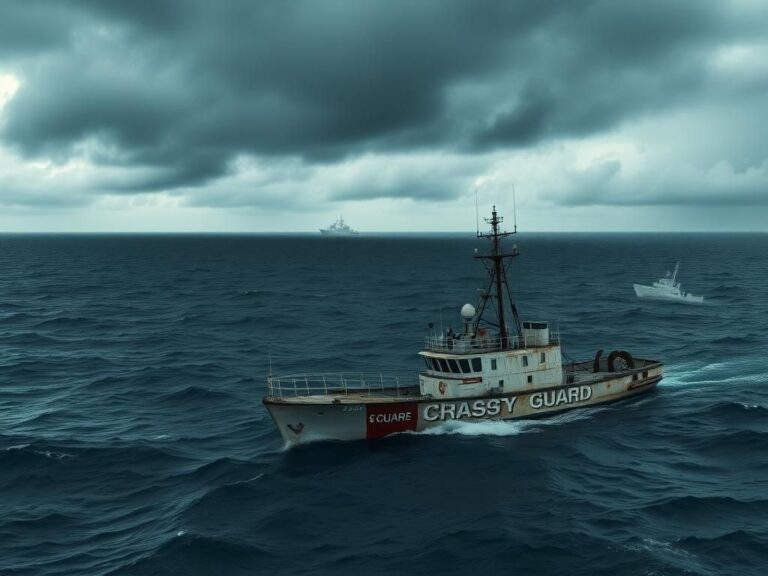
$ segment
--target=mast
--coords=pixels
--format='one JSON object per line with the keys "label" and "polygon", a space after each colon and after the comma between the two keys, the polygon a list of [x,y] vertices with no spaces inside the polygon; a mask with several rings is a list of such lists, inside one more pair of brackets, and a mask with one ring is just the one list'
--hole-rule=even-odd
{"label": "mast", "polygon": [[514,321],[515,328],[518,336],[522,336],[522,328],[516,307],[512,299],[506,275],[505,259],[510,259],[518,255],[516,247],[509,253],[502,252],[501,241],[508,236],[516,233],[516,225],[514,232],[501,231],[499,225],[503,222],[503,218],[499,217],[494,204],[491,218],[485,218],[486,223],[491,224],[491,231],[487,233],[477,232],[477,238],[488,238],[491,242],[491,253],[486,255],[475,255],[476,258],[483,260],[489,273],[490,279],[489,290],[484,293],[476,323],[479,323],[485,309],[486,300],[490,297],[495,298],[496,302],[497,323],[502,349],[509,349],[509,336],[505,319],[505,302],[508,302]]}

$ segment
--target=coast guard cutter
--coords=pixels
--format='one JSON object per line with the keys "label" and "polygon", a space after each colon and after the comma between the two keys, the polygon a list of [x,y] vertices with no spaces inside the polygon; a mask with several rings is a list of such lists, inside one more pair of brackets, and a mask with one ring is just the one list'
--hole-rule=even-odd
{"label": "coast guard cutter", "polygon": [[638,298],[667,301],[672,302],[679,302],[689,304],[702,304],[704,300],[704,296],[698,296],[685,292],[677,278],[679,267],[679,262],[675,266],[674,273],[667,272],[666,276],[654,282],[652,286],[633,284],[634,290]]}
{"label": "coast guard cutter", "polygon": [[381,437],[396,433],[421,430],[447,422],[530,418],[623,399],[654,389],[662,377],[662,363],[656,360],[636,358],[625,351],[617,350],[603,356],[600,350],[592,359],[563,364],[558,333],[543,321],[521,321],[506,277],[510,261],[519,254],[515,245],[504,252],[502,241],[512,233],[500,230],[501,219],[494,206],[489,222],[491,230],[477,235],[490,241],[490,253],[474,256],[484,263],[489,274],[489,286],[481,294],[478,305],[465,304],[461,310],[463,327],[460,333],[447,332],[427,337],[421,355],[425,365],[412,381],[405,382],[397,377],[384,374],[300,374],[268,377],[264,403],[287,446],[322,440],[352,440]]}

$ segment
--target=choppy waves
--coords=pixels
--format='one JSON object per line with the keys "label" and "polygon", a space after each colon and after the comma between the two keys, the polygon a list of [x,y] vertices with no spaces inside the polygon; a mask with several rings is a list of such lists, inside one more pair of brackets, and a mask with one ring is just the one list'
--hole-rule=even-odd
{"label": "choppy waves", "polygon": [[[362,243],[284,237],[3,237],[0,320],[0,575],[411,574],[763,574],[768,561],[768,397],[764,355],[768,314],[761,259],[768,245],[764,237],[719,238],[697,254],[683,237],[522,237],[516,291],[525,317],[557,320],[569,356],[590,358],[598,348],[620,348],[666,361],[666,376],[656,393],[624,402],[533,421],[449,423],[419,434],[403,434],[373,442],[323,443],[285,451],[260,401],[267,372],[326,370],[419,369],[416,353],[430,322],[455,323],[455,313],[483,282],[471,256],[474,243],[465,239],[364,238]],[[686,289],[705,295],[713,306],[692,308],[636,301],[630,283],[647,280],[683,252]]]}

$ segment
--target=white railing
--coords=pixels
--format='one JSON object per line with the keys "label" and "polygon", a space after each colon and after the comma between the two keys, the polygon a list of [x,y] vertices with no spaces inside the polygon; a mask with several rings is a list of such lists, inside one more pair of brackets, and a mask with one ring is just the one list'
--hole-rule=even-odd
{"label": "white railing", "polygon": [[[496,351],[504,349],[501,337],[475,337],[467,340],[463,334],[454,337],[442,336],[430,336],[425,338],[425,349],[430,351],[457,354],[467,354]],[[521,337],[517,336],[508,336],[506,349],[528,348],[536,345],[536,337],[532,336]],[[559,344],[559,331],[550,329],[548,344]]]}
{"label": "white railing", "polygon": [[[434,336],[425,337],[425,349],[432,351],[441,352],[453,353],[457,354],[501,350],[502,348],[502,343],[500,338],[482,338],[464,339],[463,334],[462,337]],[[512,342],[513,338],[508,338],[508,342]]]}
{"label": "white railing", "polygon": [[393,397],[412,397],[420,395],[418,377],[415,373],[409,376],[381,373],[324,373],[322,374],[296,374],[284,376],[272,376],[267,378],[267,396],[274,398],[289,398],[319,396],[331,397],[335,396],[364,395],[368,396],[381,395]]}

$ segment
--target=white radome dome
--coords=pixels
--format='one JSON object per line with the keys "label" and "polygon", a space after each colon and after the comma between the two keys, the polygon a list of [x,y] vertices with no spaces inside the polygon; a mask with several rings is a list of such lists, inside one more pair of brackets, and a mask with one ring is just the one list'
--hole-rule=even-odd
{"label": "white radome dome", "polygon": [[463,319],[468,320],[474,318],[476,312],[474,306],[468,303],[461,308],[461,315]]}

